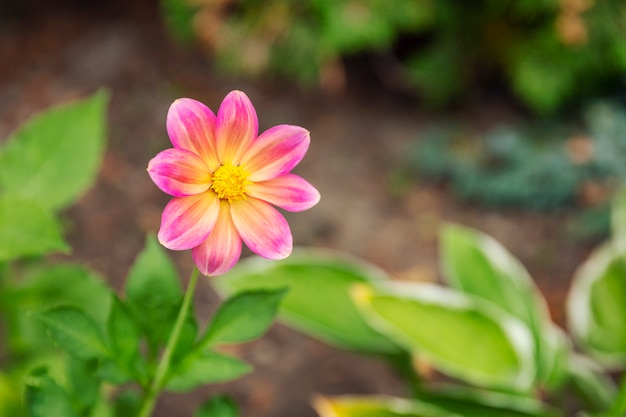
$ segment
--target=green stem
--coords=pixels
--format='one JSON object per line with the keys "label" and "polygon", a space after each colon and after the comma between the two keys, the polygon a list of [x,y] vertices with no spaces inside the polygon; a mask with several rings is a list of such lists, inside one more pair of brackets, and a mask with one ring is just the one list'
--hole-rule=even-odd
{"label": "green stem", "polygon": [[183,326],[185,322],[194,293],[199,273],[195,266],[190,277],[187,289],[174,326],[170,335],[166,346],[159,363],[153,380],[147,392],[142,405],[139,417],[149,417],[153,410],[158,396],[162,388],[171,364],[171,359],[179,340]]}
{"label": "green stem", "polygon": [[623,377],[621,385],[620,390],[615,401],[612,406],[609,415],[613,417],[623,417],[626,413],[626,373]]}

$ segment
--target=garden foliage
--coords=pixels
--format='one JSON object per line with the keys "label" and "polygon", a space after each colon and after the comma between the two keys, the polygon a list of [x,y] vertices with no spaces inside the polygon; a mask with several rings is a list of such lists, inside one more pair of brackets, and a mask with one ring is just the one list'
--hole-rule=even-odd
{"label": "garden foliage", "polygon": [[[0,416],[65,417],[147,417],[160,390],[184,392],[205,384],[229,381],[252,371],[250,365],[223,352],[222,345],[244,343],[262,335],[277,315],[290,326],[339,348],[360,352],[390,363],[406,380],[410,398],[350,395],[314,398],[313,405],[321,417],[485,417],[560,417],[579,411],[593,417],[621,417],[626,411],[626,382],[618,389],[614,379],[623,375],[626,359],[626,192],[617,193],[612,209],[612,237],[585,260],[575,274],[567,304],[568,334],[551,321],[545,299],[522,264],[496,240],[478,231],[458,225],[444,226],[440,236],[441,267],[447,286],[433,283],[400,282],[366,262],[333,251],[302,249],[281,262],[250,258],[225,275],[212,279],[224,299],[206,325],[200,326],[189,290],[183,295],[177,271],[164,249],[151,236],[131,267],[123,289],[118,295],[88,268],[47,255],[69,252],[59,211],[76,201],[93,181],[104,148],[107,94],[101,91],[88,99],[44,112],[27,123],[0,148],[0,327],[2,333],[0,381]],[[195,412],[195,416],[237,417],[237,406],[226,396],[208,398]]]}
{"label": "garden foliage", "polygon": [[496,240],[478,231],[458,225],[447,225],[440,233],[440,249],[442,270],[447,286],[433,283],[404,282],[391,279],[374,266],[334,252],[303,250],[286,260],[274,263],[254,259],[245,261],[228,274],[217,279],[217,288],[225,295],[262,288],[291,288],[280,309],[279,318],[291,326],[337,347],[365,353],[387,361],[403,374],[412,393],[412,398],[349,395],[315,398],[314,406],[321,417],[470,416],[516,416],[553,417],[570,415],[577,410],[586,410],[586,415],[620,417],[625,410],[626,390],[618,391],[610,375],[620,375],[626,365],[626,273],[624,269],[626,229],[626,193],[616,198],[612,213],[613,237],[589,257],[576,272],[568,302],[569,335],[551,321],[547,303],[523,265]]}
{"label": "garden foliage", "polygon": [[599,206],[607,201],[610,194],[617,185],[626,181],[626,170],[623,163],[626,158],[626,111],[616,103],[599,102],[589,106],[584,113],[584,126],[537,124],[520,127],[502,126],[493,128],[481,137],[461,126],[433,129],[419,140],[407,161],[407,170],[412,174],[432,180],[447,182],[459,197],[493,207],[522,207],[537,210],[549,210],[579,203],[584,206]]}
{"label": "garden foliage", "polygon": [[[154,387],[159,360],[184,302],[181,281],[173,264],[155,238],[149,237],[129,272],[122,294],[117,294],[98,276],[83,266],[45,255],[68,253],[71,249],[63,237],[63,222],[58,210],[73,204],[95,179],[105,145],[107,93],[100,92],[87,99],[41,113],[21,127],[0,149],[0,331],[0,416],[63,417],[136,417],[148,397],[155,397],[161,389],[178,392],[190,390],[200,385],[232,380],[252,371],[249,364],[219,351],[220,345],[246,342],[259,336],[270,326],[285,289],[266,289],[243,292],[225,300],[205,327],[201,329],[192,304],[183,324],[179,341],[172,351],[171,362],[162,386]],[[196,416],[236,416],[236,407],[228,397],[219,396],[206,400],[196,412]]]}
{"label": "garden foliage", "polygon": [[451,0],[395,0],[392,4],[383,0],[272,0],[260,2],[251,0],[213,1],[161,0],[164,19],[174,34],[181,39],[195,39],[209,50],[218,67],[228,72],[256,76],[286,77],[302,85],[326,84],[329,78],[341,78],[345,59],[357,55],[370,57],[378,74],[386,85],[417,95],[430,104],[444,104],[477,91],[477,87],[486,83],[501,82],[527,106],[542,114],[551,114],[569,103],[582,100],[618,85],[626,73],[626,44],[625,3],[616,1],[557,0],[485,0],[477,3]]}

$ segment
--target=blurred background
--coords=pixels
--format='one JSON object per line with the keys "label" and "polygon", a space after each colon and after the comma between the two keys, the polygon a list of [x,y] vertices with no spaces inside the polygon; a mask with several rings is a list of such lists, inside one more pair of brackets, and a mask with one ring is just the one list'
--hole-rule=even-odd
{"label": "blurred background", "polygon": [[[261,131],[280,123],[302,125],[312,132],[311,149],[296,171],[319,189],[323,199],[313,210],[289,218],[296,245],[329,247],[357,255],[380,266],[402,280],[435,281],[439,278],[437,236],[441,224],[451,221],[475,227],[495,237],[525,264],[547,298],[554,321],[563,325],[564,302],[573,271],[608,232],[608,201],[626,177],[626,2],[615,0],[394,0],[147,0],[94,2],[73,0],[0,0],[0,142],[38,111],[88,95],[104,86],[111,92],[107,150],[96,186],[66,213],[72,258],[89,266],[119,288],[147,233],[156,233],[167,197],[152,184],[145,171],[149,159],[169,144],[164,121],[170,102],[179,97],[194,97],[215,110],[231,89],[245,90],[257,109]],[[255,366],[256,372],[234,383],[215,386],[193,394],[162,396],[157,416],[189,416],[208,391],[233,394],[246,417],[314,417],[309,401],[315,393],[333,394],[354,393],[405,394],[399,380],[381,364],[328,347],[277,324],[267,336],[234,352]],[[202,283],[199,299],[208,316],[219,300],[207,280]],[[191,253],[172,253],[184,277],[191,270]]]}

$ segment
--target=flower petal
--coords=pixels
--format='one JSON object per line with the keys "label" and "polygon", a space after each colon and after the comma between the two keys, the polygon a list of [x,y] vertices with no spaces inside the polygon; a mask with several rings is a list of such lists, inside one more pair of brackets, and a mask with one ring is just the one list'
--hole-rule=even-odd
{"label": "flower petal", "polygon": [[200,102],[189,98],[180,98],[173,102],[168,111],[166,125],[169,137],[172,143],[175,148],[184,149],[195,153],[202,158],[212,171],[220,166],[216,151],[215,129],[216,125],[216,116],[207,106]]}
{"label": "flower petal", "polygon": [[163,211],[161,225],[158,235],[158,239],[162,245],[169,249],[176,250],[185,250],[190,249],[199,245],[204,241],[215,226],[219,211],[219,200],[212,190],[204,193],[196,195],[183,197],[175,197],[168,203]]}
{"label": "flower petal", "polygon": [[302,160],[308,149],[310,142],[310,136],[308,131],[302,127],[289,125],[280,125],[269,129],[260,135],[250,146],[241,159],[241,164],[250,175],[249,179],[252,181],[262,181],[272,179],[289,172]]}
{"label": "flower petal", "polygon": [[231,203],[231,214],[233,222],[242,239],[252,251],[268,259],[282,259],[288,256],[292,250],[292,235],[288,224],[284,217],[275,209],[266,202],[250,197],[249,198],[236,201]]}
{"label": "flower petal", "polygon": [[312,185],[302,178],[294,174],[289,173],[268,181],[258,182],[247,185],[247,194],[289,211],[296,212],[306,210],[312,207],[318,203],[320,199],[320,194]]}
{"label": "flower petal", "polygon": [[242,241],[232,221],[228,202],[222,200],[217,221],[213,230],[205,241],[193,249],[192,253],[194,261],[201,273],[208,276],[215,276],[223,274],[230,270],[239,260],[242,250]]}
{"label": "flower petal", "polygon": [[240,91],[233,91],[225,97],[218,110],[216,126],[217,150],[219,158],[222,164],[229,164],[238,165],[241,157],[245,151],[258,135],[258,121],[255,109],[247,95]]}
{"label": "flower petal", "polygon": [[194,153],[183,149],[171,148],[161,152],[149,161],[147,170],[154,183],[163,191],[171,195],[178,197],[197,194],[201,193],[209,189],[211,182],[211,173],[208,167],[202,159]]}

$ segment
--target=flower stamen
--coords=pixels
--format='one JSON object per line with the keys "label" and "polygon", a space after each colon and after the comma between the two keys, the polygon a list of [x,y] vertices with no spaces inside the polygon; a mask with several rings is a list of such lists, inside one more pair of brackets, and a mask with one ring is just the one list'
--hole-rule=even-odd
{"label": "flower stamen", "polygon": [[217,194],[220,199],[230,201],[228,202],[236,201],[240,199],[246,199],[246,185],[253,183],[246,178],[250,175],[239,166],[227,164],[221,166],[213,173],[211,189]]}

